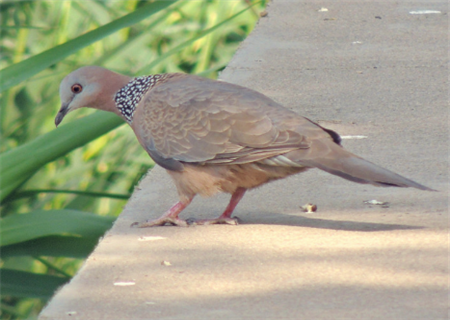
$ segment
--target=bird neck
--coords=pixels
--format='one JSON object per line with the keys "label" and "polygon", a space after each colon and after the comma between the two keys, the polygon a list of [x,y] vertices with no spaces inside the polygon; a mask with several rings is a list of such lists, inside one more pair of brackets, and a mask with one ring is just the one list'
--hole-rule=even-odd
{"label": "bird neck", "polygon": [[120,116],[131,125],[133,120],[134,113],[139,103],[145,94],[158,83],[164,80],[168,76],[165,74],[156,74],[154,75],[145,76],[137,77],[132,79],[124,86],[119,89],[114,96],[115,108],[114,112]]}
{"label": "bird neck", "polygon": [[103,87],[100,94],[97,98],[97,103],[94,108],[114,113],[126,120],[121,113],[117,108],[115,103],[114,98],[118,91],[125,87],[129,83],[132,78],[124,75],[112,72],[108,70],[110,72],[102,76],[108,77],[108,85]]}

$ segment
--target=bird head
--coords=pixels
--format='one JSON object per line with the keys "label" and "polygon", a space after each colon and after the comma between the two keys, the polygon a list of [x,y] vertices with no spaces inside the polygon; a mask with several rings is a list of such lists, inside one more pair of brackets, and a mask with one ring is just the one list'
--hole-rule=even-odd
{"label": "bird head", "polygon": [[84,107],[93,108],[102,110],[115,112],[114,107],[115,107],[114,98],[115,93],[121,88],[126,85],[130,78],[128,77],[97,66],[87,66],[76,70],[65,77],[60,85],[60,90],[61,107],[55,119],[55,125],[58,126],[69,112]]}

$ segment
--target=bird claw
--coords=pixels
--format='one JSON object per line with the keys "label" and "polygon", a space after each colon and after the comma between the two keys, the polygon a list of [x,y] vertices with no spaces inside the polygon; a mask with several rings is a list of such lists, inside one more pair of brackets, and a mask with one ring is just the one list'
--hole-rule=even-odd
{"label": "bird claw", "polygon": [[224,217],[220,217],[215,219],[210,219],[196,220],[192,218],[191,218],[186,221],[190,224],[197,225],[203,225],[222,224],[237,225],[241,223],[242,221],[240,218],[236,217],[230,218],[232,217],[222,218]]}
{"label": "bird claw", "polygon": [[184,227],[188,227],[190,223],[184,220],[176,218],[164,217],[166,218],[161,218],[154,220],[147,220],[143,222],[135,222],[131,224],[131,227],[143,228],[159,226],[163,226],[167,224],[169,224],[175,226]]}
{"label": "bird claw", "polygon": [[186,223],[189,225],[195,225],[196,223],[196,219],[194,218],[188,218],[187,220],[186,218]]}

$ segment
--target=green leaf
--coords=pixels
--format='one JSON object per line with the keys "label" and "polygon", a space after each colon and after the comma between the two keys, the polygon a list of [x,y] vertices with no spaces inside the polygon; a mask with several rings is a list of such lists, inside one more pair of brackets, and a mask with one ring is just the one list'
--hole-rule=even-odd
{"label": "green leaf", "polygon": [[75,149],[84,145],[124,123],[122,119],[115,114],[98,111],[96,113],[80,119],[68,123],[21,146],[3,153],[0,156],[0,176],[2,177],[0,189],[0,202],[4,199],[45,164],[58,158]]}
{"label": "green leaf", "polygon": [[25,60],[7,67],[0,71],[0,92],[1,92],[27,79],[48,67],[62,60],[68,56],[89,45],[123,28],[128,27],[169,6],[178,0],[166,0],[162,1],[155,1],[139,8],[135,11],[74,39],[31,57]]}
{"label": "green leaf", "polygon": [[0,235],[1,245],[4,246],[22,242],[46,236],[55,235],[69,235],[83,237],[100,237],[110,228],[115,219],[114,217],[100,216],[90,213],[73,210],[37,210],[26,214],[18,214],[10,215],[0,220],[0,228],[2,231]]}
{"label": "green leaf", "polygon": [[98,237],[82,237],[60,236],[49,236],[0,247],[2,259],[18,256],[42,256],[59,257],[82,258],[86,258],[93,250],[99,241]]}
{"label": "green leaf", "polygon": [[[10,197],[8,197],[8,202],[19,199],[23,198],[27,198],[35,196],[39,194],[46,193],[72,194],[74,194],[98,198],[108,198],[113,199],[126,200],[130,198],[132,194],[117,194],[101,192],[94,192],[74,190],[50,189],[38,189],[36,190],[26,190],[15,193]],[[3,204],[6,202],[4,200]]]}
{"label": "green leaf", "polygon": [[0,269],[0,280],[1,294],[2,296],[25,297],[47,299],[51,298],[55,290],[62,285],[69,281],[69,279],[50,275],[38,274],[16,270],[8,269]]}
{"label": "green leaf", "polygon": [[248,10],[255,5],[259,3],[259,2],[253,4],[238,12],[232,16],[224,20],[210,28],[201,32],[196,36],[178,45],[164,53],[147,65],[139,70],[136,74],[147,74],[152,72],[152,68],[164,60],[168,57],[176,53],[195,42],[197,40],[207,35],[216,30],[236,17]]}
{"label": "green leaf", "polygon": [[[130,34],[127,40],[121,43],[118,43],[116,47],[106,52],[99,58],[94,61],[91,65],[103,65],[110,59],[119,54],[123,51],[137,43],[145,43],[145,39],[149,37],[149,32],[142,32],[135,34]],[[150,24],[146,28],[147,30],[151,30],[156,27],[163,22],[168,20],[169,16],[178,10],[188,2],[178,2],[178,3],[167,9],[165,13],[162,14]],[[124,71],[130,69],[121,69],[123,74],[130,76],[134,76],[134,73]]]}

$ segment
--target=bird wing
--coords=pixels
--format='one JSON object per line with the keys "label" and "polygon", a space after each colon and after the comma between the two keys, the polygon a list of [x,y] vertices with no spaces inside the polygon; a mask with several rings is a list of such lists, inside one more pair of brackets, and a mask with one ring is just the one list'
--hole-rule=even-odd
{"label": "bird wing", "polygon": [[302,131],[310,136],[330,136],[317,125],[278,104],[264,95],[249,89],[228,83],[182,74],[172,74],[170,78],[147,92],[137,107],[132,126],[141,143],[155,161],[169,170],[182,170],[182,165],[178,162],[213,164],[237,164],[253,162],[283,154],[296,149],[309,148],[310,143]]}

